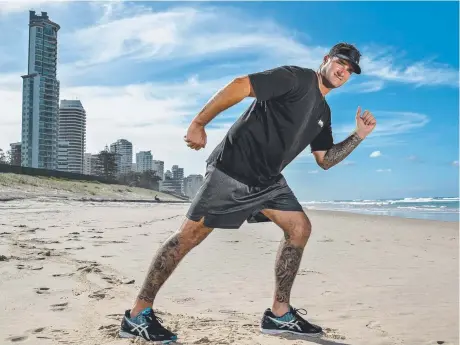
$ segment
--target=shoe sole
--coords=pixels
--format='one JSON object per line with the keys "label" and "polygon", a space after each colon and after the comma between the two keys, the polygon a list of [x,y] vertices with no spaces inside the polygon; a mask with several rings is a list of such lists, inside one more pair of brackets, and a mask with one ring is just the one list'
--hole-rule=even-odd
{"label": "shoe sole", "polygon": [[294,334],[296,335],[309,337],[316,338],[320,337],[324,334],[322,332],[320,333],[301,333],[293,331],[287,330],[276,330],[266,329],[260,328],[261,333],[269,335],[276,335],[286,333]]}
{"label": "shoe sole", "polygon": [[[139,338],[147,340],[144,338],[139,336],[134,335],[130,333],[122,331],[119,331],[119,337],[122,338],[130,339],[135,338]],[[148,341],[152,342],[152,344],[170,344],[174,342],[176,342],[176,340],[170,340],[156,341],[148,340]]]}

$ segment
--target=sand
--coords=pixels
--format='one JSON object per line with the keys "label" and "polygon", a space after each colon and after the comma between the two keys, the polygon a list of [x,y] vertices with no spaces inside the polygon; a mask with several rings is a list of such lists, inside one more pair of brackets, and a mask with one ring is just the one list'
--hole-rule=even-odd
{"label": "sand", "polygon": [[[155,308],[167,327],[179,334],[178,344],[296,345],[317,344],[330,345],[459,344],[458,330],[458,223],[453,223],[319,211],[307,211],[314,227],[292,293],[292,305],[308,310],[307,318],[325,329],[325,336],[317,341],[295,336],[272,336],[260,334],[258,327],[263,310],[271,305],[274,284],[273,267],[281,232],[273,223],[246,224],[239,230],[216,230],[184,259],[158,295]],[[122,313],[129,308],[142,282],[153,255],[162,242],[181,225],[187,204],[109,203],[24,199],[0,203],[0,344],[101,344],[112,345],[133,344],[131,340],[117,338]],[[135,344],[149,344],[136,339]]]}

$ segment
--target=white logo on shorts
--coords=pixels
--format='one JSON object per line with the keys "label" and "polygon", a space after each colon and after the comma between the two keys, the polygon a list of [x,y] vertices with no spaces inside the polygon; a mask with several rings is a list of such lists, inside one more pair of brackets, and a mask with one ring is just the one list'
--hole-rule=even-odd
{"label": "white logo on shorts", "polygon": [[318,123],[320,127],[323,127],[323,121],[321,120],[319,120]]}

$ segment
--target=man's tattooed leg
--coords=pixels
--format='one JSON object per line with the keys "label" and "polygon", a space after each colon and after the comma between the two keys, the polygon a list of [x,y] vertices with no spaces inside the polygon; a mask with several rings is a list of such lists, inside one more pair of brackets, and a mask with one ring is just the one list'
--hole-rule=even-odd
{"label": "man's tattooed leg", "polygon": [[287,234],[280,244],[275,265],[275,279],[276,283],[275,294],[275,300],[280,303],[284,303],[289,304],[291,290],[301,262],[304,246],[292,244]]}
{"label": "man's tattooed leg", "polygon": [[131,316],[134,316],[147,307],[152,307],[155,298],[160,289],[176,268],[185,255],[192,249],[204,240],[210,233],[212,229],[206,227],[201,223],[192,222],[187,220],[181,229],[166,240],[166,242],[160,247],[152,261],[148,270],[146,277],[135,302],[134,306],[131,311]]}
{"label": "man's tattooed leg", "polygon": [[337,164],[347,157],[363,140],[356,132],[355,132],[341,142],[335,145],[330,149],[326,153],[324,157],[322,166],[324,169],[328,169],[333,166]]}
{"label": "man's tattooed leg", "polygon": [[169,277],[177,266],[183,257],[182,253],[180,249],[179,235],[177,232],[167,240],[158,251],[151,263],[142,287],[138,296],[138,300],[142,300],[152,303],[161,287]]}

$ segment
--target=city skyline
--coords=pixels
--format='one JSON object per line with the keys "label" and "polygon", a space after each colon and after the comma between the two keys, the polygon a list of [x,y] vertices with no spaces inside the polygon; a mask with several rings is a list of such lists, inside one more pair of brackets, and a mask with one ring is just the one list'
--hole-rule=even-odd
{"label": "city skyline", "polygon": [[[90,163],[91,159],[85,161],[85,156],[94,154],[86,151],[86,112],[80,99],[59,99],[59,82],[56,78],[58,70],[58,41],[57,32],[61,29],[60,25],[50,19],[48,12],[43,11],[38,16],[35,10],[29,10],[29,22],[27,74],[22,76],[23,80],[23,92],[21,138],[20,142],[10,143],[10,150],[12,154],[12,163],[18,163],[26,167],[31,167],[80,173],[84,173],[84,165]],[[132,171],[132,164],[138,164],[138,154],[148,151],[133,152],[131,142],[126,139],[118,139],[110,145],[110,151],[114,153],[121,152],[117,157],[118,174],[125,174]],[[164,162],[160,160],[155,160],[160,174],[163,180]],[[150,151],[150,161],[149,168],[144,168],[140,171],[153,170],[154,161]],[[19,163],[15,157],[18,150],[21,156]],[[178,166],[173,164],[172,169]]]}
{"label": "city skyline", "polygon": [[[363,75],[352,77],[348,84],[327,96],[332,112],[334,141],[338,142],[346,137],[354,127],[354,115],[358,105],[373,112],[378,122],[376,131],[343,162],[329,171],[321,171],[307,148],[283,173],[301,201],[315,200],[366,199],[458,195],[458,37],[450,34],[458,27],[458,3],[310,3],[242,3],[222,4],[170,3],[118,3],[108,4],[71,2],[59,4],[47,4],[36,10],[47,10],[58,23],[65,23],[60,32],[59,78],[64,99],[82,99],[88,112],[88,152],[95,152],[119,138],[133,139],[133,152],[152,150],[153,159],[164,159],[166,167],[179,163],[188,173],[205,173],[205,160],[235,120],[250,103],[249,99],[221,114],[207,126],[208,144],[204,150],[196,152],[187,148],[183,141],[188,124],[210,97],[234,77],[288,63],[316,69],[329,46],[341,40],[356,44],[363,52]],[[22,72],[23,45],[26,41],[24,11],[29,8],[8,9],[1,24],[5,32],[12,29],[16,34],[14,40],[3,34],[1,48],[10,54],[0,56],[0,100],[6,104],[0,147],[6,148],[20,138],[10,133],[18,133],[18,77]],[[359,24],[343,14],[352,10],[372,19],[368,24]],[[328,13],[328,17],[340,30],[327,26],[319,19],[321,13]],[[85,14],[86,22],[76,20],[76,14]],[[357,181],[356,175],[365,189],[348,182]],[[423,22],[432,22],[429,29]],[[417,19],[410,15],[418,12]]]}

